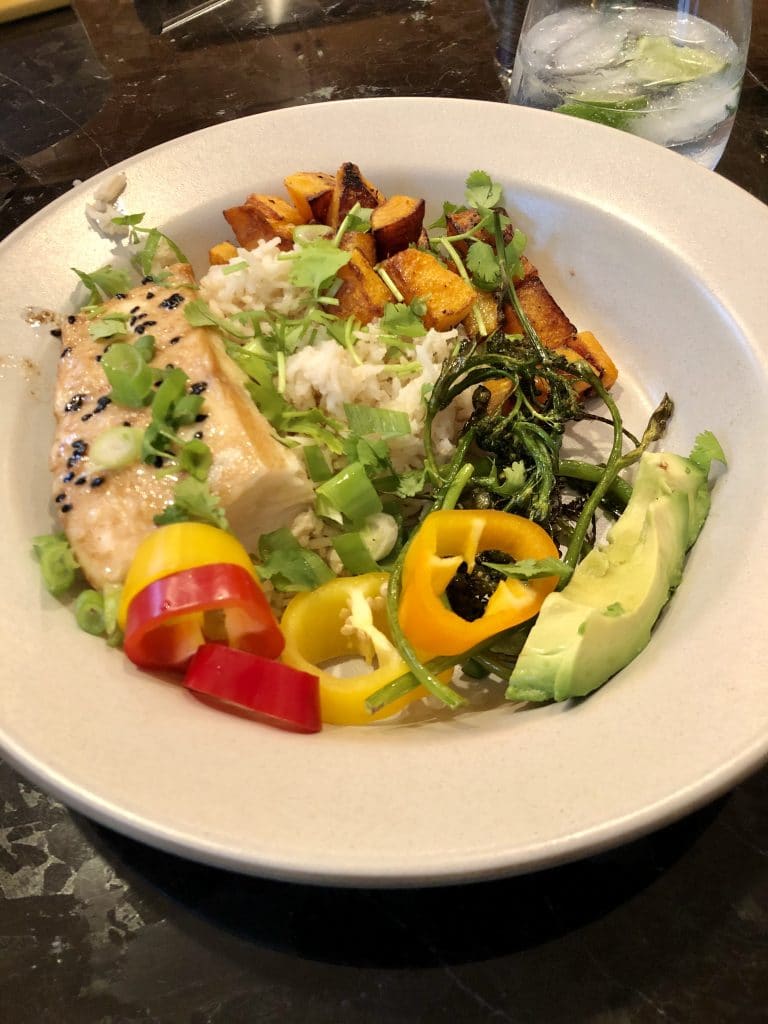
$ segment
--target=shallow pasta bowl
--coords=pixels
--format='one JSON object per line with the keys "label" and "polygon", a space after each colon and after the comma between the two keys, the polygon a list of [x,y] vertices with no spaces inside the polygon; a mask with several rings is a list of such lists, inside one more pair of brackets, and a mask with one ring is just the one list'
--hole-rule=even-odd
{"label": "shallow pasta bowl", "polygon": [[768,425],[767,293],[768,209],[714,174],[644,141],[575,119],[497,104],[441,99],[380,99],[287,109],[221,125],[171,142],[123,163],[129,182],[124,205],[164,228],[202,269],[207,248],[227,235],[221,211],[253,191],[275,192],[286,174],[354,161],[385,191],[425,195],[436,212],[444,199],[461,202],[466,173],[480,167],[503,183],[512,216],[529,236],[529,251],[549,287],[580,329],[592,329],[620,366],[619,399],[629,426],[638,429],[666,390],[677,404],[666,446],[686,454],[699,430],[713,429],[730,460],[715,489],[712,512],[677,592],[644,653],[602,689],[584,701],[521,710],[505,707],[407,727],[327,728],[315,737],[299,737],[218,712],[170,683],[134,670],[122,655],[76,629],[70,612],[45,594],[30,555],[30,536],[51,530],[47,457],[53,425],[50,403],[58,343],[23,320],[26,306],[67,311],[73,292],[72,266],[91,268],[110,260],[110,245],[85,222],[84,206],[97,181],[79,186],[26,223],[0,246],[2,337],[0,341],[0,419],[2,424],[3,654],[0,670],[0,749],[19,770],[77,810],[128,835],[182,855],[251,873],[316,882],[387,885],[440,883],[522,872],[585,855],[661,826],[720,794],[762,763],[768,753],[768,636],[762,621],[768,595],[768,485],[763,447]]}

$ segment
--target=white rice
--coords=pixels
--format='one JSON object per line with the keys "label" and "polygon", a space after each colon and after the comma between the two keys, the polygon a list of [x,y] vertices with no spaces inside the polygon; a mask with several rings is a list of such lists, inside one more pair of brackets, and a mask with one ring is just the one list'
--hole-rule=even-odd
{"label": "white rice", "polygon": [[211,267],[200,283],[200,296],[217,316],[227,317],[244,310],[261,310],[269,308],[283,315],[292,316],[299,314],[306,308],[311,293],[305,289],[298,288],[290,283],[291,261],[278,258],[283,254],[279,248],[280,240],[275,238],[266,242],[260,240],[255,250],[238,249],[236,256],[231,259],[229,265],[247,264],[243,269],[227,273],[227,265]]}
{"label": "white rice", "polygon": [[[423,461],[424,386],[435,384],[443,361],[447,358],[460,335],[457,329],[441,332],[431,329],[421,338],[414,339],[414,353],[401,356],[399,363],[418,363],[417,372],[402,373],[384,360],[389,346],[377,321],[356,332],[354,340],[355,357],[320,328],[314,342],[288,357],[286,361],[286,399],[300,411],[318,407],[330,415],[344,420],[344,403],[359,404],[405,412],[409,418],[412,433],[389,441],[393,465],[397,472],[420,467]],[[245,266],[227,274],[225,266],[212,266],[200,283],[200,295],[218,316],[230,316],[238,311],[270,308],[283,315],[298,316],[310,303],[311,293],[290,283],[291,260],[280,259],[279,239],[260,241],[254,250],[238,249],[228,266]],[[467,392],[435,418],[433,433],[434,448],[439,458],[448,458],[452,453],[456,436],[471,412],[471,393]]]}

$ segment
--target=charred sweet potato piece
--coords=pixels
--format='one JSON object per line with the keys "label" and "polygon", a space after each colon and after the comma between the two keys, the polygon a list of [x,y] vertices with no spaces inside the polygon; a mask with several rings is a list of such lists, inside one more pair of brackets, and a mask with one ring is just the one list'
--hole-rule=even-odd
{"label": "charred sweet potato piece", "polygon": [[463,325],[470,337],[489,334],[498,327],[500,318],[498,302],[495,293],[477,291],[475,301],[467,316],[463,319]]}
{"label": "charred sweet potato piece", "polygon": [[376,263],[376,247],[373,237],[370,232],[357,232],[347,231],[342,237],[340,243],[340,248],[345,251],[358,250],[372,266]]}
{"label": "charred sweet potato piece", "polygon": [[377,257],[382,260],[418,241],[422,229],[425,207],[424,200],[404,195],[395,195],[386,200],[373,211],[371,218],[371,230],[375,241]]}
{"label": "charred sweet potato piece", "polygon": [[426,302],[427,312],[423,320],[426,327],[444,331],[454,327],[466,317],[474,302],[477,294],[474,288],[448,269],[434,256],[415,248],[410,248],[393,255],[383,265],[391,280],[403,295],[407,303],[418,297]]}
{"label": "charred sweet potato piece", "polygon": [[415,243],[416,247],[427,252],[432,252],[429,236],[426,230],[422,228],[419,234],[419,236]]}
{"label": "charred sweet potato piece", "polygon": [[388,289],[371,265],[359,250],[354,248],[349,262],[338,270],[338,276],[343,282],[336,295],[339,304],[333,310],[341,318],[354,317],[364,325],[376,318],[382,316],[386,305],[392,298]]}
{"label": "charred sweet potato piece", "polygon": [[[535,267],[524,259],[524,267],[525,275],[522,281],[516,284],[516,291],[522,308],[545,346],[551,348],[569,344],[576,334],[576,329],[560,307],[555,301],[542,282]],[[507,334],[522,334],[523,330],[519,320],[510,304],[504,304],[504,329]]]}
{"label": "charred sweet potato piece", "polygon": [[324,224],[333,194],[335,180],[333,175],[323,172],[314,172],[302,171],[289,176],[284,179],[284,184],[293,203],[305,222],[316,221]]}
{"label": "charred sweet potato piece", "polygon": [[[450,236],[461,234],[471,231],[478,223],[481,215],[475,210],[458,210],[446,215],[446,233]],[[494,241],[493,235],[486,229],[482,229],[474,233],[477,239],[493,246]],[[453,244],[462,259],[466,258],[470,241],[465,239]],[[502,230],[505,244],[511,241],[514,235],[514,227],[510,223]]]}
{"label": "charred sweet potato piece", "polygon": [[223,265],[228,263],[228,261],[237,255],[237,248],[231,243],[226,241],[213,246],[209,251],[208,257],[210,265]]}
{"label": "charred sweet potato piece", "polygon": [[491,414],[500,408],[507,400],[511,396],[515,386],[513,382],[507,378],[485,380],[482,386],[489,390],[491,395],[486,411]]}
{"label": "charred sweet potato piece", "polygon": [[[583,360],[589,364],[605,388],[610,389],[616,381],[618,376],[618,370],[612,360],[592,333],[587,331],[577,333],[565,346],[558,346],[555,351],[564,356],[571,362]],[[576,389],[582,393],[590,389],[586,382],[581,381],[576,384]]]}
{"label": "charred sweet potato piece", "polygon": [[295,226],[305,222],[298,210],[280,198],[264,195],[254,194],[249,196],[244,204],[224,211],[224,215],[231,227],[239,244],[246,249],[254,249],[259,240],[269,240],[275,237],[280,238],[280,249],[291,250],[293,243],[293,230]]}
{"label": "charred sweet potato piece", "polygon": [[364,208],[375,208],[383,201],[383,197],[379,190],[363,177],[358,166],[353,163],[348,162],[341,165],[336,174],[334,187],[326,222],[336,229],[357,202]]}

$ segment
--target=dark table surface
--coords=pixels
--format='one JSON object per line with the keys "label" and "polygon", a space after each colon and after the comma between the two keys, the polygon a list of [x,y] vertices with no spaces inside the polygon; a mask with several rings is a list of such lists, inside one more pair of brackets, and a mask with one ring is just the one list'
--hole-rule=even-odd
{"label": "dark table surface", "polygon": [[[230,1024],[241,1022],[476,1022],[634,1024],[768,1021],[768,769],[758,773],[717,803],[658,833],[604,855],[535,875],[490,883],[418,891],[340,890],[245,878],[179,860],[102,829],[71,813],[0,762],[0,1020],[3,1024],[176,1022]],[[227,3],[211,14],[157,35],[189,2],[146,3],[142,22],[131,0],[76,0],[73,8],[0,27],[0,236],[83,178],[156,143],[220,121],[279,107],[361,96],[430,94],[504,100],[494,61],[495,33],[484,0],[372,0]],[[768,203],[768,0],[757,0],[749,67],[736,126],[718,172]]]}

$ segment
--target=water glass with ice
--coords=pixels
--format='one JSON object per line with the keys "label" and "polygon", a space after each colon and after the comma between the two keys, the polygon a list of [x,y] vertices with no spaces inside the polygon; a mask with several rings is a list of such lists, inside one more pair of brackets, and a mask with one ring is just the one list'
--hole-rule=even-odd
{"label": "water glass with ice", "polygon": [[713,169],[717,164],[727,143],[737,108],[746,61],[751,25],[751,0],[611,0],[530,0],[521,31],[510,87],[510,102],[548,109],[619,128],[661,144]]}

